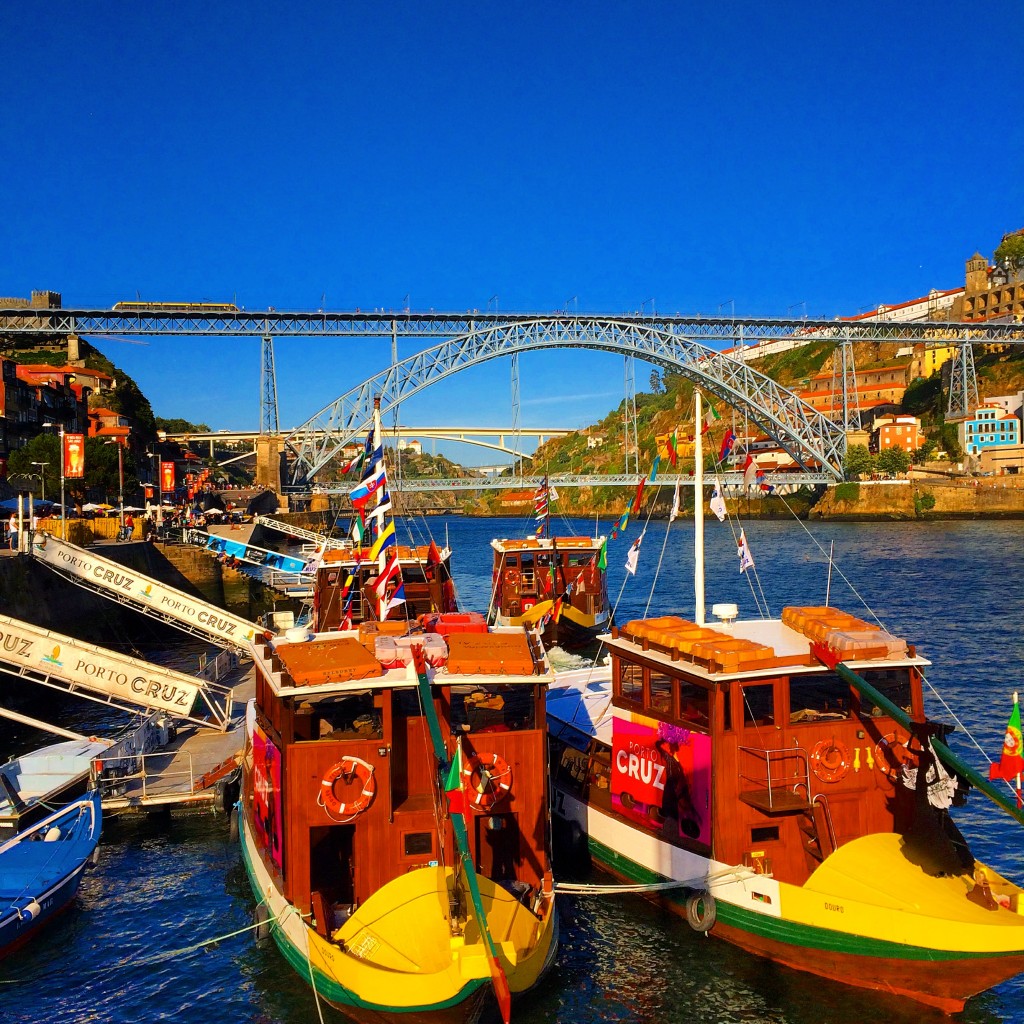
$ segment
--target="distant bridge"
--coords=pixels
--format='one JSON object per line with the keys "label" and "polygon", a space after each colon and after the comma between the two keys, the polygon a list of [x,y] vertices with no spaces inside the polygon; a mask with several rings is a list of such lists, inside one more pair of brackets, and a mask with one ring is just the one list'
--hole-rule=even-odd
{"label": "distant bridge", "polygon": [[[425,439],[466,443],[504,453],[514,457],[529,457],[529,454],[508,445],[506,438],[523,439],[536,439],[540,445],[551,439],[567,436],[575,431],[562,428],[463,427],[451,426],[425,427],[406,427],[400,426],[396,429],[384,428],[384,435],[393,439]],[[223,431],[209,433],[199,432],[167,433],[165,438],[186,445],[208,445],[211,460],[215,456],[215,445],[227,443],[255,443],[263,434],[259,431]],[[285,430],[283,434],[288,435],[296,432]],[[486,438],[495,438],[496,442],[484,440]]]}

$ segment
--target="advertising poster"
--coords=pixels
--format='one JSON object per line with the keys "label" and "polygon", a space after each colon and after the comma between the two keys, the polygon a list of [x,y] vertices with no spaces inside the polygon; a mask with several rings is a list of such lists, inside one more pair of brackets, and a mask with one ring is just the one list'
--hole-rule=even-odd
{"label": "advertising poster", "polygon": [[161,469],[161,492],[173,492],[175,489],[175,468],[173,462],[169,462],[161,461],[160,465]]}
{"label": "advertising poster", "polygon": [[281,800],[281,752],[258,725],[253,735],[254,778],[254,812],[256,836],[260,844],[269,854],[272,861],[280,872],[283,866],[283,822]]}
{"label": "advertising poster", "polygon": [[85,435],[78,433],[65,433],[63,437],[64,449],[64,477],[71,479],[76,478],[80,479],[84,477],[85,465]]}
{"label": "advertising poster", "polygon": [[611,787],[612,805],[614,809],[650,830],[663,833],[670,838],[684,837],[709,846],[711,841],[710,802],[711,780],[711,737],[678,726],[633,714],[632,721],[614,718]]}

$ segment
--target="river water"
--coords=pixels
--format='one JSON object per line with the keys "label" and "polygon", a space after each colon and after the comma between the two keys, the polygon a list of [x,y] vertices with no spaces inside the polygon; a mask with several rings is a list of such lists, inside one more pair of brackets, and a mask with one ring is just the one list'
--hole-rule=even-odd
{"label": "river water", "polygon": [[[272,943],[257,947],[249,933],[230,935],[251,923],[252,900],[238,852],[223,818],[205,816],[105,823],[99,866],[85,877],[76,908],[20,953],[0,962],[0,1022],[258,1022],[262,1024],[312,1024],[345,1019],[314,1000],[312,990],[282,960]],[[998,755],[1014,689],[1024,683],[1024,525],[1014,522],[811,524],[753,521],[745,527],[758,578],[739,574],[735,540],[729,525],[712,520],[707,527],[707,602],[735,601],[744,615],[756,615],[755,592],[776,617],[784,604],[824,604],[830,542],[834,542],[831,602],[860,615],[862,597],[887,628],[915,644],[932,662],[929,681],[991,758]],[[538,990],[513,1008],[516,1022],[748,1022],[752,1024],[849,1024],[941,1020],[941,1016],[915,1004],[833,984],[776,966],[693,932],[682,920],[638,896],[559,898],[563,937],[556,967]],[[625,552],[640,531],[636,523],[609,547],[609,580],[620,623],[645,613],[693,615],[693,522],[651,523],[642,544],[637,575],[623,588]],[[491,537],[521,535],[522,520],[428,519],[401,542],[450,539],[462,606],[480,610],[488,598]],[[975,793],[956,817],[977,855],[1019,882],[1024,878],[1024,847],[1020,828]],[[75,699],[39,695],[34,685],[0,676],[7,703],[86,733],[114,723],[110,711]],[[1024,979],[1019,978],[973,1000],[961,1017],[967,1022],[1024,1022]],[[42,736],[0,721],[0,756],[45,742]],[[185,638],[173,651],[152,652],[152,657],[195,666],[196,641]],[[985,771],[985,758],[958,729],[951,741],[974,765]],[[559,534],[592,533],[595,523],[578,521],[555,525]],[[934,718],[951,719],[931,693],[927,703]]]}

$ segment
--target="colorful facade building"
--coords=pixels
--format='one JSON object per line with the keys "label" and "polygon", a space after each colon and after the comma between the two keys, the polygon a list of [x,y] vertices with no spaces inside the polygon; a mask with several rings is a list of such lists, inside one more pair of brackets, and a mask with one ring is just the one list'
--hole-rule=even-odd
{"label": "colorful facade building", "polygon": [[986,449],[1016,445],[1021,443],[1021,424],[1017,417],[1009,413],[998,403],[986,403],[976,410],[973,416],[959,424],[959,439],[961,447],[967,455],[978,456]]}
{"label": "colorful facade building", "polygon": [[916,417],[908,415],[882,416],[873,422],[878,453],[893,448],[900,448],[909,453],[915,452],[923,442],[920,420]]}

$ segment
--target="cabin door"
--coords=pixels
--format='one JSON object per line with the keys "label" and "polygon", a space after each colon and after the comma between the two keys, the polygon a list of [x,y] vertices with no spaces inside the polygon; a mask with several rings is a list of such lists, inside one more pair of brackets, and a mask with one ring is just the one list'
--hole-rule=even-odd
{"label": "cabin door", "polygon": [[475,815],[476,828],[477,872],[497,882],[516,878],[521,859],[520,846],[520,835],[516,813],[507,813],[495,815]]}
{"label": "cabin door", "polygon": [[357,902],[355,879],[354,837],[355,825],[334,825],[326,827],[315,827],[310,829],[310,889],[312,894],[319,893],[326,908],[336,905],[349,906]]}

